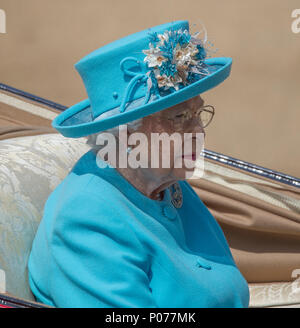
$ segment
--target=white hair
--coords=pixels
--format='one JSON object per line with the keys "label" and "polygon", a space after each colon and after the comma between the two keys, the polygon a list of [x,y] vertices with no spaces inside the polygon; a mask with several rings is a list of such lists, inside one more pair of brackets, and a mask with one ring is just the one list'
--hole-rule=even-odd
{"label": "white hair", "polygon": [[[87,144],[91,146],[93,149],[98,150],[104,147],[105,146],[100,145],[101,138],[101,134],[106,133],[110,133],[114,135],[116,139],[117,143],[120,129],[122,127],[118,126],[113,128],[97,133],[88,136]],[[101,114],[96,118],[93,120],[95,121],[115,115],[120,113],[119,108],[120,107],[115,108],[107,111]],[[128,130],[137,130],[143,123],[143,118],[141,118],[130,122],[126,124]],[[134,100],[127,105],[126,110],[127,111],[129,111],[143,104],[144,100],[144,97]],[[150,97],[149,102],[151,102],[156,99],[157,96],[152,94]],[[123,128],[126,125],[122,125]]]}
{"label": "white hair", "polygon": [[[127,127],[128,130],[136,130],[141,126],[143,122],[142,118],[135,120],[123,125],[114,127],[110,129],[93,134],[89,135],[86,142],[91,148],[95,150],[99,150],[104,147],[104,142],[101,142],[101,135],[105,133],[105,134],[108,133],[112,134],[115,138],[117,142],[119,141],[118,137],[121,130],[123,128]],[[108,117],[114,115],[113,110],[104,113],[97,117],[94,121]]]}

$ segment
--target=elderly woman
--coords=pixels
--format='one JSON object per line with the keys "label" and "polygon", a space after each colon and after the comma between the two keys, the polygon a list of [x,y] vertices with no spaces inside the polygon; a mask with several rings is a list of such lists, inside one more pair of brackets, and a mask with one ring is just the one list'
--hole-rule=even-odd
{"label": "elderly woman", "polygon": [[[231,63],[229,58],[206,59],[205,41],[201,41],[197,34],[191,35],[186,20],[158,26],[121,39],[95,51],[81,60],[76,66],[85,84],[89,98],[71,107],[54,120],[53,126],[66,137],[88,136],[92,149],[81,157],[69,174],[50,196],[45,206],[44,215],[34,241],[28,264],[30,286],[38,301],[58,307],[249,307],[249,294],[247,283],[237,268],[222,230],[207,208],[185,180],[193,176],[201,157],[197,156],[203,146],[204,129],[210,122],[214,113],[213,107],[204,104],[200,94],[222,82],[229,75]],[[169,142],[167,149],[159,146],[152,140],[158,135]]]}

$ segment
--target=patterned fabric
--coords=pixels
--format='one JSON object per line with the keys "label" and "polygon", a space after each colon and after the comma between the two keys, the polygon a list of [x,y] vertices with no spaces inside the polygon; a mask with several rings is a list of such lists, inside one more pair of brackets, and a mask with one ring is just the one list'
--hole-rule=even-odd
{"label": "patterned fabric", "polygon": [[4,270],[6,277],[6,291],[10,294],[30,300],[34,299],[28,286],[27,279],[27,262],[34,236],[43,212],[44,204],[48,196],[68,173],[75,162],[88,148],[83,139],[75,141],[55,134],[8,139],[0,141],[0,261],[0,269]]}
{"label": "patterned fabric", "polygon": [[254,284],[249,284],[250,294],[250,307],[295,307],[300,308],[300,285],[299,278],[291,282],[266,283]]}

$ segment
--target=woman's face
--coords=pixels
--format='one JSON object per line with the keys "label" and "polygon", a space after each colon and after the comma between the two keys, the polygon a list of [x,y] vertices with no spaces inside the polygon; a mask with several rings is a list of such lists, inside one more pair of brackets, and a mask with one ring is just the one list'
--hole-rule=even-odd
{"label": "woman's face", "polygon": [[[184,102],[149,116],[143,118],[143,124],[139,131],[147,136],[148,156],[148,167],[157,176],[168,176],[177,180],[183,180],[191,176],[194,169],[196,159],[203,148],[205,133],[200,121],[194,116],[186,118],[186,112],[191,113],[203,106],[204,102],[200,96],[197,96]],[[162,142],[157,142],[159,135]]]}

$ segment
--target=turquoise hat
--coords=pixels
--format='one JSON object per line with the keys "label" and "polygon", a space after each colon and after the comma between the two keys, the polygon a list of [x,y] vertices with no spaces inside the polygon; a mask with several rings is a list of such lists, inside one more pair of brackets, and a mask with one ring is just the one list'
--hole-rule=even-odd
{"label": "turquoise hat", "polygon": [[101,47],[80,60],[75,66],[83,81],[89,98],[70,107],[55,118],[51,125],[64,136],[74,138],[81,137],[100,132],[154,113],[183,102],[204,92],[216,86],[225,80],[230,74],[232,59],[227,57],[213,58],[207,58],[207,51],[204,41],[199,38],[197,34],[190,35],[188,21],[176,21],[148,29],[128,36]]}

